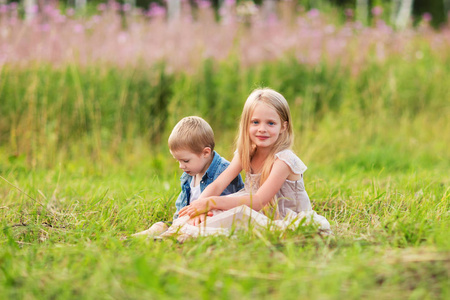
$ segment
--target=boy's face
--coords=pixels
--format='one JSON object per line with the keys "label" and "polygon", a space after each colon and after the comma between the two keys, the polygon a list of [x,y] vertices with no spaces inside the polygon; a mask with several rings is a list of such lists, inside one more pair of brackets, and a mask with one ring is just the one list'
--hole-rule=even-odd
{"label": "boy's face", "polygon": [[195,176],[199,174],[203,175],[208,168],[211,161],[211,148],[207,147],[199,154],[198,154],[189,150],[170,150],[172,155],[179,163],[179,167],[190,176]]}

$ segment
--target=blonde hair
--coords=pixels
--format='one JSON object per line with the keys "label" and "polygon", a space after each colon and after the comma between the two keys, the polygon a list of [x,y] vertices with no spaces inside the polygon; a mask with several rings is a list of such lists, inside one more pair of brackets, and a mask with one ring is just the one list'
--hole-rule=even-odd
{"label": "blonde hair", "polygon": [[201,153],[205,147],[209,147],[213,152],[215,145],[214,138],[214,134],[212,129],[210,125],[203,119],[199,117],[195,116],[190,116],[182,119],[176,124],[171,133],[168,140],[169,149],[173,151],[182,150],[189,150],[197,154]]}
{"label": "blonde hair", "polygon": [[261,186],[268,177],[275,161],[275,154],[280,151],[291,148],[293,141],[293,135],[289,105],[284,97],[280,93],[268,88],[261,88],[253,91],[246,100],[240,120],[239,134],[237,140],[238,155],[239,155],[243,169],[247,172],[251,172],[251,160],[256,150],[256,146],[252,142],[249,135],[249,128],[253,111],[258,104],[263,103],[274,109],[280,118],[282,124],[286,124],[285,130],[279,135],[278,139],[273,146],[268,156],[263,165],[261,172],[261,176],[259,184]]}

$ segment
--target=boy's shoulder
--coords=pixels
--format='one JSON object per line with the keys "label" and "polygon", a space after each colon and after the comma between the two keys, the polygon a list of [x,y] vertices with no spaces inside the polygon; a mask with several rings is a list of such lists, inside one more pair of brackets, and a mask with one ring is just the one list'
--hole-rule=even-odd
{"label": "boy's shoulder", "polygon": [[207,170],[207,173],[211,175],[223,172],[230,164],[230,162],[224,158],[220,156],[220,154],[216,151],[214,149],[214,156],[212,161],[210,165]]}

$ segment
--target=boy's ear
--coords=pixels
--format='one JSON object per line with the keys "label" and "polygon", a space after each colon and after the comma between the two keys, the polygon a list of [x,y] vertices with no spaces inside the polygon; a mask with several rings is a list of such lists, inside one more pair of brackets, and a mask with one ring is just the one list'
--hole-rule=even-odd
{"label": "boy's ear", "polygon": [[205,147],[202,152],[202,153],[205,157],[211,154],[212,152],[211,148],[209,147]]}

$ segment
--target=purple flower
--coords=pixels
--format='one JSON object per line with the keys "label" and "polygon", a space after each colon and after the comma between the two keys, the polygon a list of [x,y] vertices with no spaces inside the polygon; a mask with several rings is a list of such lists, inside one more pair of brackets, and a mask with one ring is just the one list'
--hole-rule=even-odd
{"label": "purple flower", "polygon": [[79,33],[80,33],[84,30],[84,26],[81,24],[75,24],[73,28],[74,32]]}
{"label": "purple flower", "polygon": [[11,2],[9,5],[10,10],[12,11],[17,10],[18,6],[18,3],[16,2]]}
{"label": "purple flower", "polygon": [[131,9],[131,5],[129,3],[125,3],[122,7],[122,10],[125,12],[129,12]]}
{"label": "purple flower", "polygon": [[319,10],[315,9],[310,9],[312,10],[308,11],[307,15],[309,16],[307,17],[313,18],[317,18],[320,14]]}
{"label": "purple flower", "polygon": [[112,0],[109,4],[112,9],[112,10],[117,11],[119,11],[121,8],[121,4],[113,0],[113,2]]}
{"label": "purple flower", "polygon": [[56,15],[54,19],[56,23],[63,23],[66,21],[67,17],[64,15]]}
{"label": "purple flower", "polygon": [[377,17],[381,15],[383,11],[382,7],[378,6],[374,6],[376,7],[373,7],[371,11],[373,16]]}
{"label": "purple flower", "polygon": [[66,14],[69,16],[73,16],[75,14],[75,10],[73,8],[69,8],[66,10]]}
{"label": "purple flower", "polygon": [[100,3],[99,5],[98,3],[97,10],[100,11],[105,11],[107,7],[108,6],[104,3]]}
{"label": "purple flower", "polygon": [[225,6],[234,6],[236,4],[236,0],[225,0],[224,2]]}
{"label": "purple flower", "polygon": [[207,8],[211,6],[211,3],[209,1],[205,0],[198,0],[197,3],[199,8]]}
{"label": "purple flower", "polygon": [[422,15],[422,20],[425,22],[429,23],[432,19],[432,14],[427,12]]}
{"label": "purple flower", "polygon": [[345,12],[346,17],[351,18],[354,16],[354,11],[351,9],[346,9]]}
{"label": "purple flower", "polygon": [[166,10],[165,8],[160,6],[156,3],[155,4],[154,2],[150,4],[149,9],[145,15],[149,17],[162,16],[166,14]]}
{"label": "purple flower", "polygon": [[95,23],[99,23],[101,19],[102,18],[98,15],[93,15],[92,18],[92,22]]}
{"label": "purple flower", "polygon": [[33,5],[31,6],[26,8],[26,12],[32,14],[36,14],[39,10],[39,9],[38,5]]}
{"label": "purple flower", "polygon": [[0,6],[0,13],[4,13],[8,12],[8,6],[3,4],[1,5]]}
{"label": "purple flower", "polygon": [[40,25],[40,30],[44,32],[48,32],[50,29],[51,28],[49,24],[47,23]]}

